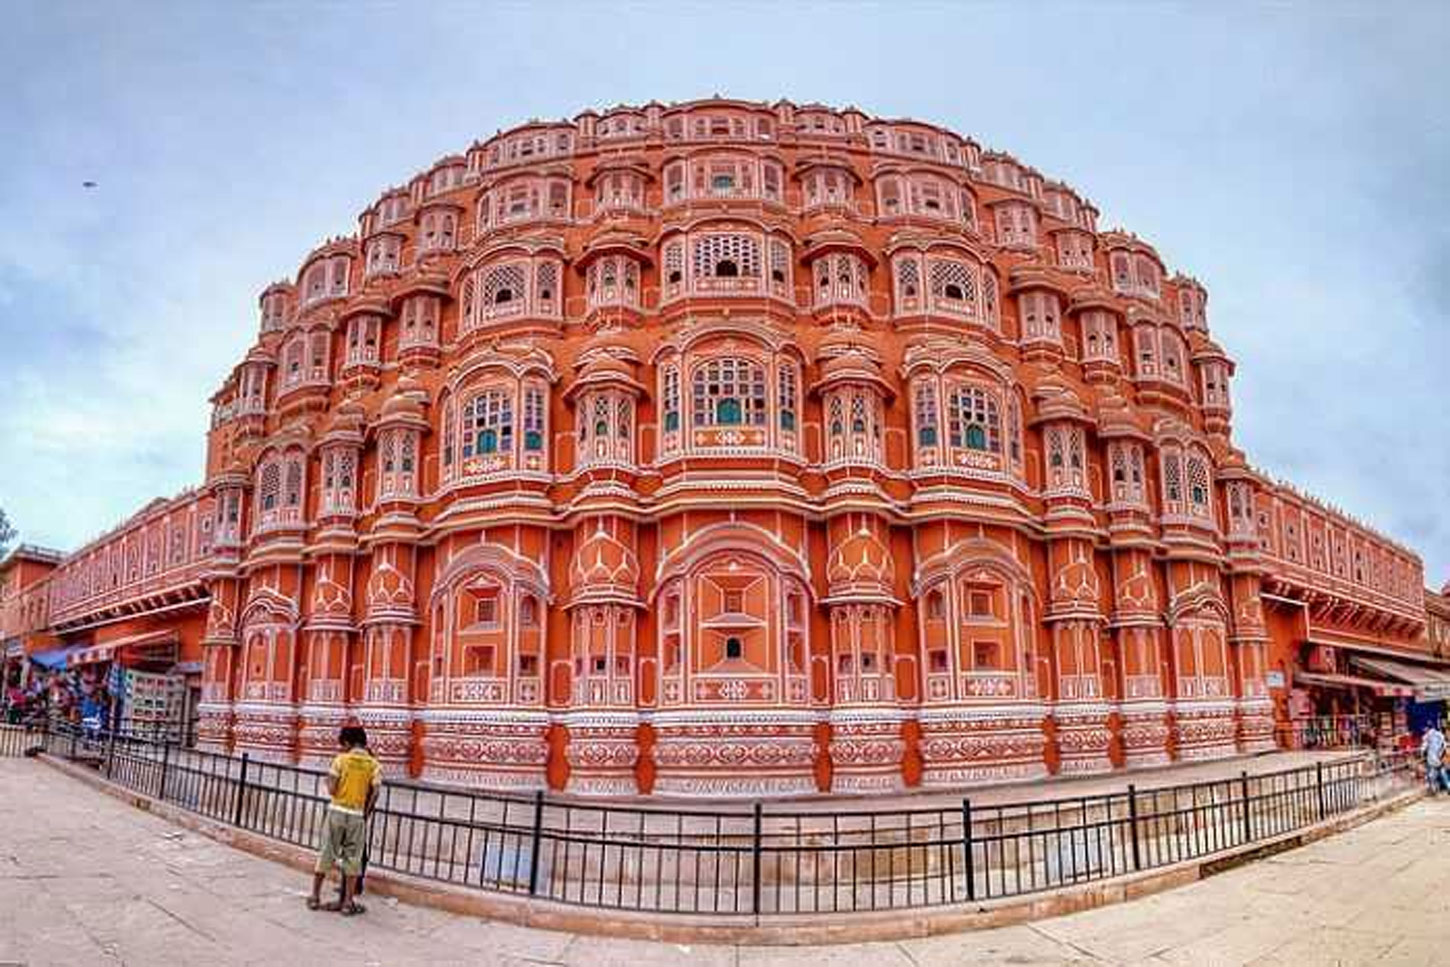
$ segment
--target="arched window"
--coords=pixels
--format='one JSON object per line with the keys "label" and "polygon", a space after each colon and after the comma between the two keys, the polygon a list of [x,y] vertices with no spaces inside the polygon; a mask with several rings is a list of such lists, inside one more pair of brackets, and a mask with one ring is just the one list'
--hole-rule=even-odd
{"label": "arched window", "polygon": [[914,411],[918,444],[922,446],[936,446],[939,440],[937,396],[935,387],[932,383],[923,381],[916,386],[914,397]]}
{"label": "arched window", "polygon": [[922,307],[921,292],[921,275],[920,260],[915,256],[907,256],[896,259],[895,268],[897,295],[897,312],[902,313],[920,311]]}
{"label": "arched window", "polygon": [[389,234],[379,236],[369,241],[365,261],[365,274],[370,277],[382,274],[394,273],[398,270],[399,260],[400,241],[397,236]]}
{"label": "arched window", "polygon": [[535,266],[535,272],[537,283],[538,306],[541,312],[553,313],[556,300],[559,294],[559,271],[557,263],[550,261],[540,263]]}
{"label": "arched window", "polygon": [[490,267],[485,273],[483,280],[483,299],[485,315],[490,314],[491,307],[505,306],[522,298],[525,291],[525,266],[521,263],[507,263]]}
{"label": "arched window", "polygon": [[680,424],[680,390],[678,369],[672,365],[664,367],[662,374],[662,402],[664,431],[669,432],[678,431]]}
{"label": "arched window", "polygon": [[284,502],[287,507],[292,508],[299,507],[302,501],[303,479],[303,458],[299,455],[294,455],[287,460],[284,494]]}
{"label": "arched window", "polygon": [[328,293],[327,282],[327,266],[321,262],[310,267],[305,274],[303,284],[303,304],[314,302],[326,297]]}
{"label": "arched window", "polygon": [[607,396],[599,396],[594,399],[591,418],[593,422],[592,433],[595,438],[606,438],[610,435],[609,412],[609,400]]}
{"label": "arched window", "polygon": [[1114,287],[1117,291],[1128,292],[1132,290],[1133,284],[1130,256],[1124,252],[1114,252],[1111,258],[1112,275]]}
{"label": "arched window", "polygon": [[929,275],[934,308],[957,314],[975,316],[977,311],[978,286],[976,269],[962,262],[948,259],[934,258],[929,261]]}
{"label": "arched window", "polygon": [[1209,478],[1205,461],[1202,457],[1194,455],[1187,459],[1187,477],[1190,506],[1195,515],[1205,517],[1209,516],[1210,502]]}
{"label": "arched window", "polygon": [[708,234],[695,239],[693,268],[697,279],[742,277],[759,278],[761,272],[760,243],[752,236],[741,234]]}
{"label": "arched window", "polygon": [[975,387],[958,387],[953,390],[950,397],[949,416],[950,442],[952,446],[995,453],[1001,453],[1001,425],[999,408],[996,398],[985,390]]}
{"label": "arched window", "polygon": [[536,385],[526,385],[524,392],[523,418],[524,448],[525,452],[537,452],[544,450],[545,408],[546,397],[543,388]]}
{"label": "arched window", "polygon": [[672,295],[677,294],[683,284],[684,256],[684,246],[682,242],[673,242],[665,246],[662,259],[663,263],[663,275],[666,285],[667,294]]}
{"label": "arched window", "polygon": [[511,453],[513,449],[514,419],[512,394],[502,389],[490,389],[473,397],[465,404],[462,414],[462,456],[467,459],[476,455],[481,457],[499,453]]}
{"label": "arched window", "polygon": [[765,425],[767,404],[765,368],[754,361],[727,357],[710,360],[697,368],[693,375],[693,422],[695,426]]}
{"label": "arched window", "polygon": [[901,214],[903,210],[900,178],[893,176],[881,179],[878,184],[878,192],[880,212],[884,216]]}
{"label": "arched window", "polygon": [[1164,374],[1167,379],[1176,383],[1183,384],[1185,380],[1185,374],[1184,353],[1182,344],[1176,334],[1165,331],[1161,337],[1161,345],[1163,361]]}
{"label": "arched window", "polygon": [[1034,291],[1023,294],[1020,299],[1024,337],[1030,340],[1041,340],[1055,343],[1060,342],[1059,310],[1058,297],[1052,293],[1040,291]]}
{"label": "arched window", "polygon": [[779,425],[782,430],[793,431],[796,427],[797,399],[797,387],[796,370],[791,363],[781,363],[777,369],[777,404]]}
{"label": "arched window", "polygon": [[1135,332],[1135,340],[1137,351],[1137,373],[1139,378],[1154,377],[1158,375],[1158,344],[1157,331],[1149,326],[1139,326]]}
{"label": "arched window", "polygon": [[1181,508],[1182,498],[1182,466],[1180,454],[1175,450],[1168,450],[1163,453],[1164,487],[1165,497],[1175,510]]}
{"label": "arched window", "polygon": [[274,511],[278,505],[281,489],[281,470],[275,461],[264,464],[259,475],[258,496],[259,507],[264,514]]}
{"label": "arched window", "polygon": [[791,250],[788,244],[778,239],[773,239],[770,243],[770,277],[772,285],[772,291],[778,294],[784,293],[791,280],[790,273]]}

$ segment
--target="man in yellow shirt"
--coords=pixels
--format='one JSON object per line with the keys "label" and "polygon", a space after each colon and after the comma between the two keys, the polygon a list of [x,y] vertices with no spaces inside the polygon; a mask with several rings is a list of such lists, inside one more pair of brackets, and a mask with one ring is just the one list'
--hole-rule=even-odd
{"label": "man in yellow shirt", "polygon": [[[355,900],[367,830],[366,820],[374,805],[381,785],[381,766],[366,749],[367,741],[365,730],[361,726],[349,725],[340,730],[339,743],[343,751],[333,759],[326,781],[331,800],[326,811],[326,823],[308,904],[309,910],[325,909],[351,916],[365,911]],[[340,867],[342,882],[341,900],[323,906],[320,899],[321,887],[334,865]]]}

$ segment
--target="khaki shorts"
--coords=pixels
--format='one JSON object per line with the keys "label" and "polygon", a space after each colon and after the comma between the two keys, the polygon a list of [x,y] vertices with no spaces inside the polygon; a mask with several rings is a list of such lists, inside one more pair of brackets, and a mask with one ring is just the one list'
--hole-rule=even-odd
{"label": "khaki shorts", "polygon": [[339,866],[345,875],[356,876],[360,874],[366,830],[366,817],[329,808],[326,812],[326,823],[323,833],[321,849],[315,869],[320,873],[329,873],[334,866]]}

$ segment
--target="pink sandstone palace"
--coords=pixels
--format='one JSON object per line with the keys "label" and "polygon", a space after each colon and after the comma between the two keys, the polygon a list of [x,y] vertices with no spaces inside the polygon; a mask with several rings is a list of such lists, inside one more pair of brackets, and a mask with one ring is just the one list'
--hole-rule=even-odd
{"label": "pink sandstone palace", "polygon": [[327,241],[261,295],[258,339],[216,390],[204,485],[142,512],[54,567],[30,631],[78,650],[72,662],[113,661],[167,643],[197,680],[200,746],[313,765],[330,756],[339,723],[358,719],[393,774],[490,789],[553,789],[592,795],[764,796],[948,787],[1220,757],[1270,748],[1309,649],[1396,655],[1427,651],[1424,578],[1417,554],[1254,470],[1231,440],[1231,359],[1210,335],[1207,291],[1131,232],[1099,229],[1096,209],[1072,188],[939,126],[822,107],[715,100],[584,112],[571,122],[529,123],[443,159],[363,210],[355,235]]}

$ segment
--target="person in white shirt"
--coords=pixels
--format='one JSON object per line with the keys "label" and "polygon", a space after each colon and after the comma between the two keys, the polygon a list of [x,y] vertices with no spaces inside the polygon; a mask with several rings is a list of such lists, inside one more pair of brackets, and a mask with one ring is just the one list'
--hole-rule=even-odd
{"label": "person in white shirt", "polygon": [[1426,777],[1430,794],[1434,795],[1442,789],[1450,792],[1450,779],[1445,766],[1446,738],[1437,723],[1432,722],[1426,729],[1422,736],[1421,749],[1426,768]]}

